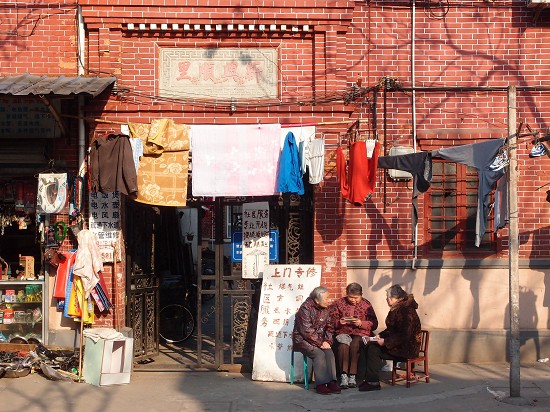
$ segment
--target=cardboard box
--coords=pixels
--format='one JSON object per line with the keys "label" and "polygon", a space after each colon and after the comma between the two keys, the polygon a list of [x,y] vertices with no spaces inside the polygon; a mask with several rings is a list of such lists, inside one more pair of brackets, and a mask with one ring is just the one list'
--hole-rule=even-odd
{"label": "cardboard box", "polygon": [[107,340],[99,338],[96,343],[91,337],[87,337],[84,351],[83,374],[85,382],[97,386],[105,386],[129,383],[132,368],[133,356],[133,338],[127,338],[111,340]]}
{"label": "cardboard box", "polygon": [[28,279],[35,276],[34,265],[34,257],[32,256],[24,256],[20,255],[19,258],[19,263],[23,268],[24,273],[26,278]]}

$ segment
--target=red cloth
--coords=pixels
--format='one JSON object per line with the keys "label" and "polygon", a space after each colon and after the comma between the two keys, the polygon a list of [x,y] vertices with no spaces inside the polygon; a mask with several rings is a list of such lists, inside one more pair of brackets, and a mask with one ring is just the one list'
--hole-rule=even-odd
{"label": "red cloth", "polygon": [[358,206],[363,205],[367,196],[373,193],[376,182],[376,172],[380,145],[376,142],[373,154],[371,158],[367,158],[366,141],[356,141],[351,144],[350,151],[350,157],[348,171],[349,191],[350,189],[349,201]]}
{"label": "red cloth", "polygon": [[66,293],[67,283],[70,273],[72,267],[74,263],[76,256],[76,252],[61,252],[67,258],[58,265],[55,281],[53,293],[53,297],[59,299],[65,299]]}
{"label": "red cloth", "polygon": [[339,146],[336,153],[336,160],[337,176],[340,186],[341,193],[343,197],[347,200],[349,200],[349,187],[347,175],[347,170],[346,159],[343,152],[342,148]]}

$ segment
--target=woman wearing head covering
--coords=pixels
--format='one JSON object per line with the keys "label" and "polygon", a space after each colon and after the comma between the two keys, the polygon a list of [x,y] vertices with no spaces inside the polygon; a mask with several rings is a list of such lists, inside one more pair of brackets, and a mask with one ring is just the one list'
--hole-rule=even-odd
{"label": "woman wearing head covering", "polygon": [[302,353],[313,360],[313,368],[315,375],[316,389],[317,393],[325,395],[341,392],[340,388],[336,382],[336,370],[334,354],[331,348],[332,342],[333,328],[330,319],[328,289],[322,286],[315,287],[310,295],[302,304],[296,314],[292,338],[293,338],[293,350]]}
{"label": "woman wearing head covering", "polygon": [[390,309],[385,321],[386,329],[378,334],[366,347],[366,357],[367,361],[365,381],[359,387],[359,391],[371,391],[380,389],[379,373],[385,359],[403,361],[409,358],[418,356],[421,342],[421,323],[417,311],[418,305],[412,294],[408,294],[398,285],[392,285],[386,292],[386,300]]}

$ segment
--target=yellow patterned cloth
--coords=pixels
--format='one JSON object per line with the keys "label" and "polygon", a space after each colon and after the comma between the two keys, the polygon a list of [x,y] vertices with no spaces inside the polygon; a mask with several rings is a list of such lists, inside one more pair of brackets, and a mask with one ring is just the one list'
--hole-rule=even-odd
{"label": "yellow patterned cloth", "polygon": [[138,176],[138,195],[135,200],[142,203],[164,206],[186,206],[187,195],[189,152],[190,147],[189,126],[177,124],[171,119],[154,119],[151,124],[135,123],[129,123],[130,135],[135,138],[141,138],[143,145],[144,153],[140,160]]}

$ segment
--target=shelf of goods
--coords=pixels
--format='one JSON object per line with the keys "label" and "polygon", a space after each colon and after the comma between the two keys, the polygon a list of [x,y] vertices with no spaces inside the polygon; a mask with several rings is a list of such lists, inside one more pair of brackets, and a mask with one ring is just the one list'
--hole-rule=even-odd
{"label": "shelf of goods", "polygon": [[43,310],[44,312],[43,299],[43,281],[0,281],[0,344],[5,343],[19,344],[36,343],[43,342],[44,331]]}

